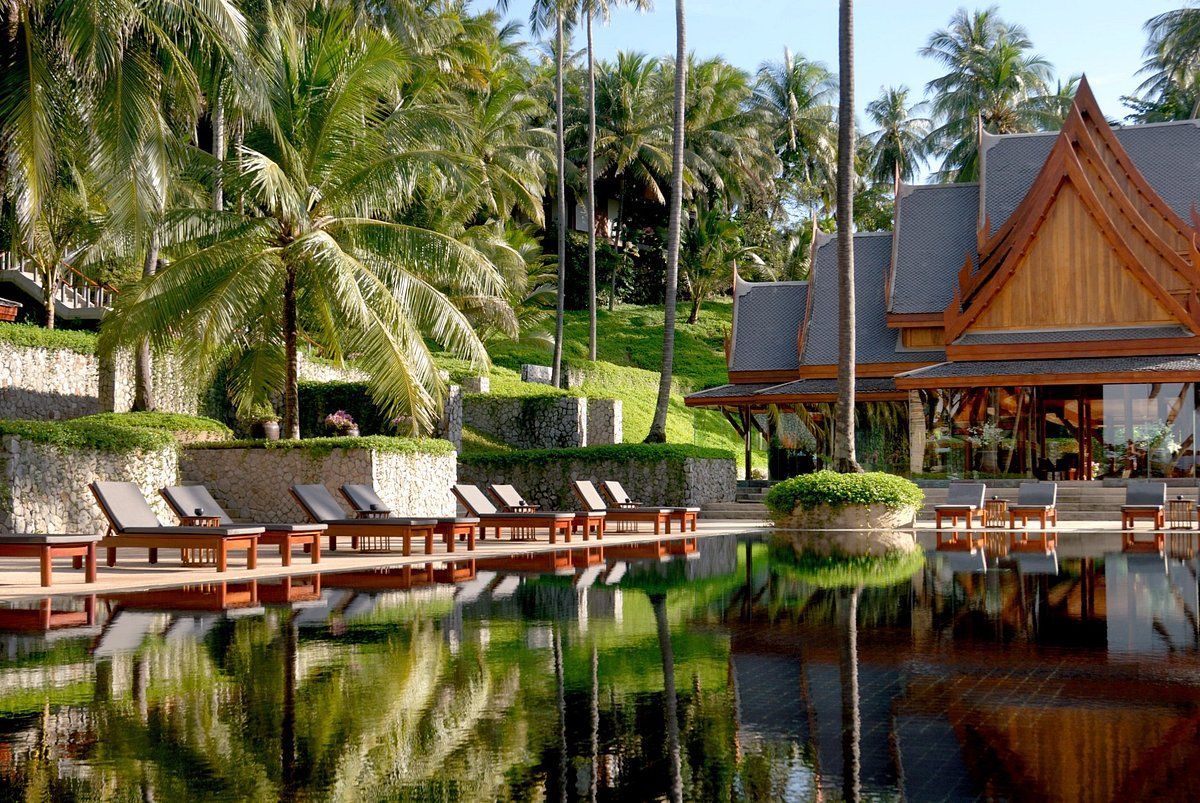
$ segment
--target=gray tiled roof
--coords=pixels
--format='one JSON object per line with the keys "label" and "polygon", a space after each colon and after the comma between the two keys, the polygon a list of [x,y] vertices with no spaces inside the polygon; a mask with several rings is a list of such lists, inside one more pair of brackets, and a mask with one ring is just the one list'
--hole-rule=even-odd
{"label": "gray tiled roof", "polygon": [[808,286],[806,282],[766,282],[762,283],[746,283],[744,290],[740,283],[735,301],[735,325],[729,371],[796,370],[799,364],[798,337],[806,305]]}
{"label": "gray tiled roof", "polygon": [[1086,342],[1193,337],[1192,333],[1185,327],[1176,325],[1161,326],[1056,330],[1006,331],[971,333],[965,333],[955,341],[955,345],[974,345]]}
{"label": "gray tiled roof", "polygon": [[[1114,128],[1117,138],[1150,185],[1174,211],[1187,220],[1192,203],[1200,202],[1200,127],[1195,120],[1169,123]],[[992,233],[1002,226],[1023,199],[1053,146],[1057,132],[991,137],[985,153],[984,211],[990,217]]]}
{"label": "gray tiled roof", "polygon": [[1084,375],[1117,372],[1145,373],[1148,381],[1153,381],[1153,374],[1162,372],[1193,371],[1200,380],[1200,356],[1169,356],[1130,356],[1049,360],[971,361],[942,363],[900,374],[900,378],[927,379],[960,379],[978,376],[1001,375],[1078,374]]}
{"label": "gray tiled roof", "polygon": [[[934,361],[944,359],[943,353],[938,351],[909,352],[900,349],[899,332],[887,327],[884,294],[884,284],[891,257],[891,233],[860,233],[855,235],[855,275],[857,346],[858,363],[911,362],[915,359]],[[809,292],[813,293],[811,317],[806,331],[802,365],[831,365],[838,361],[838,300],[837,243],[835,237],[818,248],[815,260],[815,272]]]}
{"label": "gray tiled roof", "polygon": [[898,201],[896,260],[888,311],[899,314],[930,313],[944,310],[953,297],[959,271],[967,255],[975,256],[979,193],[979,184],[932,185],[911,187]]}
{"label": "gray tiled roof", "polygon": [[[790,396],[806,394],[817,394],[822,395],[837,394],[837,379],[804,379],[792,382],[776,385],[760,392],[761,396]],[[880,393],[897,391],[894,379],[890,377],[873,377],[863,378],[856,378],[855,385],[856,394]]]}
{"label": "gray tiled roof", "polygon": [[746,384],[727,384],[707,389],[690,394],[685,398],[692,399],[715,399],[748,396],[760,391],[773,387],[775,383],[748,383]]}

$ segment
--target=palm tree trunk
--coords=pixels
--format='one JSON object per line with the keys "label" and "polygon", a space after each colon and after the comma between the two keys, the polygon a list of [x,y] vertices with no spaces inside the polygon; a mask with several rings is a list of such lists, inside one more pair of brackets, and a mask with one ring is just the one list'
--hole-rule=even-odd
{"label": "palm tree trunk", "polygon": [[56,310],[54,302],[54,294],[57,283],[57,263],[53,261],[42,272],[42,293],[46,319],[46,329],[55,329],[56,319]]}
{"label": "palm tree trunk", "polygon": [[909,463],[910,461],[910,473],[917,474],[923,472],[926,444],[926,420],[920,390],[909,390],[908,395]]}
{"label": "palm tree trunk", "polygon": [[[620,179],[620,192],[619,196],[616,222],[614,233],[621,252],[620,267],[625,268],[627,253],[625,245],[626,234],[624,217],[627,192],[627,181],[623,172]],[[613,313],[615,306],[617,275],[617,263],[614,262],[610,276],[610,286],[608,302],[608,311]]]}
{"label": "palm tree trunk", "polygon": [[834,451],[835,469],[840,472],[860,472],[855,451],[855,379],[856,369],[853,204],[855,139],[854,120],[853,0],[840,0],[839,43],[839,108],[837,198],[837,215],[839,279],[839,338],[838,393]]}
{"label": "palm tree trunk", "polygon": [[586,211],[588,223],[588,295],[589,317],[589,360],[593,361],[597,360],[596,279],[595,191],[595,149],[596,127],[595,80],[595,68],[593,38],[593,14],[585,8],[587,15],[586,25],[588,68],[588,99],[589,109],[587,171],[587,196]]}
{"label": "palm tree trunk", "polygon": [[218,212],[224,209],[223,185],[223,166],[226,153],[226,143],[227,139],[223,101],[223,93],[220,78],[218,78],[214,94],[212,113],[212,146],[215,163],[213,181],[212,208]]}
{"label": "palm tree trunk", "polygon": [[689,324],[693,324],[697,323],[702,301],[699,295],[694,295],[690,312],[687,322]]}
{"label": "palm tree trunk", "polygon": [[558,10],[556,17],[556,146],[558,229],[558,259],[556,315],[551,384],[555,387],[560,387],[563,344],[563,319],[564,315],[567,217],[565,191],[564,95],[563,81],[564,57],[564,23],[562,11]]}
{"label": "palm tree trunk", "polygon": [[665,594],[652,594],[650,600],[655,617],[664,681],[664,700],[668,742],[667,747],[671,786],[669,799],[674,802],[683,801],[683,792],[680,741],[675,680],[675,665],[665,604],[666,600]]}
{"label": "palm tree trunk", "polygon": [[[143,338],[138,344],[135,356],[135,387],[133,405],[133,411],[151,411],[155,409],[155,403],[152,368],[152,358],[148,339]],[[160,244],[158,230],[154,229],[150,233],[143,269],[143,277],[152,277],[157,271]]]}
{"label": "palm tree trunk", "polygon": [[672,384],[673,360],[680,242],[683,183],[684,128],[687,61],[684,0],[675,0],[677,37],[674,96],[675,102],[673,132],[672,180],[670,206],[664,323],[663,358],[659,389],[654,418],[645,443],[660,443],[665,441],[668,406]]}
{"label": "palm tree trunk", "polygon": [[861,800],[861,720],[859,710],[859,689],[857,643],[857,608],[860,589],[841,588],[837,591],[836,606],[839,634],[839,673],[841,677],[841,693],[843,776],[843,799],[848,802]]}
{"label": "palm tree trunk", "polygon": [[297,333],[296,274],[294,268],[288,267],[284,288],[283,307],[286,369],[284,395],[284,438],[299,439],[300,435],[298,417],[299,412],[298,405]]}

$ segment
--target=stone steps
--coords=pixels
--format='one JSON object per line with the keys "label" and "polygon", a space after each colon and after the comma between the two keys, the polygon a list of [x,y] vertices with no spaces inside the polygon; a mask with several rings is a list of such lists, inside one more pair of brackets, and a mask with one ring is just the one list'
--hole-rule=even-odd
{"label": "stone steps", "polygon": [[747,520],[762,521],[768,518],[766,507],[760,503],[754,502],[716,502],[703,505],[699,516],[704,519]]}

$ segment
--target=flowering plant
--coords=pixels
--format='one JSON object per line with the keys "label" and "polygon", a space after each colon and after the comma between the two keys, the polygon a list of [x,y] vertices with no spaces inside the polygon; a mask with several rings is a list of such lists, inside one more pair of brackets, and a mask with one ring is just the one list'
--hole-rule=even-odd
{"label": "flowering plant", "polygon": [[971,445],[977,448],[990,449],[996,447],[1004,441],[1006,436],[1006,431],[998,425],[991,423],[986,423],[981,426],[970,429],[967,438]]}
{"label": "flowering plant", "polygon": [[325,425],[336,432],[344,434],[357,427],[357,425],[352,416],[344,410],[339,410],[328,415],[324,420]]}

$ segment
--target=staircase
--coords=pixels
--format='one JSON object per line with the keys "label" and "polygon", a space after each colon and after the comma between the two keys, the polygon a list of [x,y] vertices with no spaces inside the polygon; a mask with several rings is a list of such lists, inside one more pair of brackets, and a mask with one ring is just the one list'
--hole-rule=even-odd
{"label": "staircase", "polygon": [[[66,276],[54,291],[55,317],[67,320],[99,320],[110,307],[116,292],[113,288],[96,282],[80,273],[65,262]],[[30,296],[39,300],[43,298],[43,284],[40,276],[28,261],[5,252],[0,254],[0,280],[11,283]]]}
{"label": "staircase", "polygon": [[763,521],[768,518],[767,511],[763,501],[771,483],[765,481],[755,480],[748,483],[744,481],[738,482],[734,501],[709,503],[702,506],[700,518],[711,519]]}

